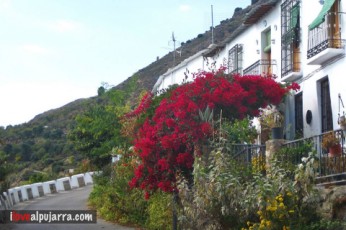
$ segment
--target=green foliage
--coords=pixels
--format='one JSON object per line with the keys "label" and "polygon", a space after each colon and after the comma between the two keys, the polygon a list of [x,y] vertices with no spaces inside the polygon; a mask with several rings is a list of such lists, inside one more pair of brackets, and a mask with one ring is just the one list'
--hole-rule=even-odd
{"label": "green foliage", "polygon": [[119,122],[119,118],[122,114],[120,108],[124,107],[124,94],[120,91],[110,91],[106,93],[112,100],[114,104],[109,106],[99,105],[89,108],[89,110],[83,114],[77,116],[76,120],[77,124],[71,131],[69,134],[69,139],[75,144],[75,148],[87,157],[99,168],[101,168],[110,162],[110,152],[113,147],[119,145],[124,145],[125,139],[120,134],[121,125]]}
{"label": "green foliage", "polygon": [[8,179],[7,177],[10,172],[15,169],[11,166],[13,165],[7,162],[7,157],[5,153],[1,151],[0,152],[0,194],[8,189],[10,184]]}
{"label": "green foliage", "polygon": [[98,91],[98,96],[102,96],[106,91],[104,87],[102,86],[99,87],[97,93]]}
{"label": "green foliage", "polygon": [[307,141],[297,146],[290,146],[281,148],[278,152],[275,153],[275,156],[276,160],[280,162],[281,167],[289,172],[295,173],[294,172],[294,171],[296,167],[301,161],[303,157],[307,158],[310,151],[311,153],[312,149],[312,142]]}
{"label": "green foliage", "polygon": [[172,195],[161,191],[157,191],[159,192],[154,193],[150,198],[147,210],[148,216],[146,223],[146,227],[147,229],[156,230],[168,230],[172,229]]}
{"label": "green foliage", "polygon": [[[136,190],[130,190],[128,183],[129,178],[132,176],[133,170],[128,165],[130,158],[122,157],[120,161],[113,167],[114,175],[112,181],[107,175],[107,169],[105,174],[96,179],[96,184],[89,197],[90,204],[97,208],[101,216],[107,220],[111,220],[116,221],[122,224],[132,223],[144,226],[147,216],[145,213],[147,208],[147,202],[143,199],[143,195],[142,191]],[[110,176],[113,168],[109,168],[108,172]]]}
{"label": "green foliage", "polygon": [[52,176],[49,175],[45,173],[36,173],[32,174],[29,178],[29,184],[31,184],[39,182],[49,181],[49,180],[53,179]]}
{"label": "green foliage", "polygon": [[[192,187],[186,181],[182,181],[179,186],[180,196],[182,203],[182,209],[180,213],[180,226],[184,229],[299,229],[299,226],[307,226],[317,221],[319,216],[315,213],[317,202],[316,194],[313,188],[313,180],[315,173],[316,160],[313,154],[306,157],[300,165],[295,165],[293,173],[288,171],[281,162],[274,158],[265,176],[257,171],[251,172],[251,165],[241,163],[232,158],[228,151],[227,142],[217,143],[217,147],[209,153],[209,159],[205,160],[199,157],[195,157],[194,170],[194,184]],[[300,148],[307,150],[309,145]]]}
{"label": "green foliage", "polygon": [[234,120],[232,123],[226,120],[222,120],[222,132],[226,133],[226,138],[232,142],[237,144],[244,143],[253,143],[257,136],[258,135],[256,129],[253,125],[252,121],[248,118],[244,118],[246,119],[238,120]]}
{"label": "green foliage", "polygon": [[96,208],[101,216],[107,220],[115,221],[122,224],[134,224],[140,226],[144,226],[148,229],[170,229],[171,223],[171,202],[172,198],[170,194],[166,194],[162,192],[153,194],[149,201],[143,200],[143,191],[136,189],[130,189],[128,182],[133,176],[133,168],[136,163],[136,159],[125,149],[117,148],[117,154],[121,154],[122,156],[116,164],[104,167],[102,176],[96,177],[94,187],[89,199],[90,204]]}
{"label": "green foliage", "polygon": [[314,222],[306,226],[297,226],[296,230],[345,230],[346,228],[346,223],[343,221],[334,221],[321,219],[321,220]]}

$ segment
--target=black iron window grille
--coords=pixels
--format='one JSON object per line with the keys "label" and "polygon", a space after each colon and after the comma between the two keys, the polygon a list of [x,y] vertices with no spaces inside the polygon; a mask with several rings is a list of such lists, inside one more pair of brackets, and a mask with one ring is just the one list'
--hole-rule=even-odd
{"label": "black iron window grille", "polygon": [[237,44],[230,49],[228,55],[228,73],[233,74],[242,74],[242,70],[243,52],[243,45],[239,44]]}
{"label": "black iron window grille", "polygon": [[300,42],[300,0],[286,0],[281,6],[281,42],[282,46],[281,57],[281,73],[282,77],[292,72],[299,72],[301,67],[300,66],[300,52],[299,48]]}

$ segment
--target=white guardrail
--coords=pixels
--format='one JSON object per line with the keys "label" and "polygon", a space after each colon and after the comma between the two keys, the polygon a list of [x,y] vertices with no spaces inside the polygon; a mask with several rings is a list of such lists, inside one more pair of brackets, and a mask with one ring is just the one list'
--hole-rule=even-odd
{"label": "white guardrail", "polygon": [[8,189],[7,192],[3,192],[3,194],[0,194],[0,210],[5,210],[9,209],[14,205],[18,203],[30,200],[50,194],[58,193],[62,191],[66,191],[74,189],[88,185],[93,183],[93,175],[101,172],[85,172],[87,173],[73,175],[70,177],[65,177],[54,180],[26,185],[16,187]]}

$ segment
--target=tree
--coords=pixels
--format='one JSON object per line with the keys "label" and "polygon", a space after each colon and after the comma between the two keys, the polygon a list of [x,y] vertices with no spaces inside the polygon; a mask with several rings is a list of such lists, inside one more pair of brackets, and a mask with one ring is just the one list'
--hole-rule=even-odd
{"label": "tree", "polygon": [[71,131],[68,136],[70,140],[74,142],[77,151],[79,151],[87,157],[99,168],[101,168],[110,162],[110,156],[112,148],[119,145],[123,145],[123,143],[127,141],[120,134],[121,126],[119,122],[119,118],[123,113],[121,108],[124,106],[124,94],[120,91],[116,90],[107,92],[107,96],[111,99],[112,105],[97,104],[96,106],[91,107],[83,114],[76,117],[76,126]]}
{"label": "tree", "polygon": [[98,89],[98,96],[102,96],[106,91],[104,87],[102,86],[101,85]]}

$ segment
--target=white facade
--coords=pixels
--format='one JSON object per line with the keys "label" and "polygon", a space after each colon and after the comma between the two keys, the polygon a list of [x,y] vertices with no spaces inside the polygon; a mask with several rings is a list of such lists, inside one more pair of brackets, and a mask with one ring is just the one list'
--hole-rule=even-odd
{"label": "white facade", "polygon": [[[218,45],[218,49],[210,50],[205,50],[200,54],[186,60],[182,64],[177,66],[160,77],[153,90],[166,88],[171,84],[180,83],[188,69],[190,73],[200,69],[206,70],[206,63],[216,62],[216,68],[225,63],[228,68],[229,73],[237,73],[246,75],[268,73],[276,75],[277,81],[286,82],[296,82],[301,86],[301,90],[286,98],[285,106],[286,139],[293,139],[318,135],[327,131],[339,129],[338,119],[345,111],[340,104],[341,99],[346,100],[346,86],[343,74],[346,64],[344,45],[344,39],[346,35],[346,18],[343,12],[346,10],[346,0],[325,0],[324,5],[318,0],[305,1],[293,0],[270,0],[254,6],[244,19],[242,26],[235,30],[232,36],[222,44]],[[239,57],[236,62],[231,58],[236,46]],[[251,70],[251,66],[259,65],[259,69]],[[312,119],[306,119],[310,114]],[[187,68],[193,65],[192,69]]]}

